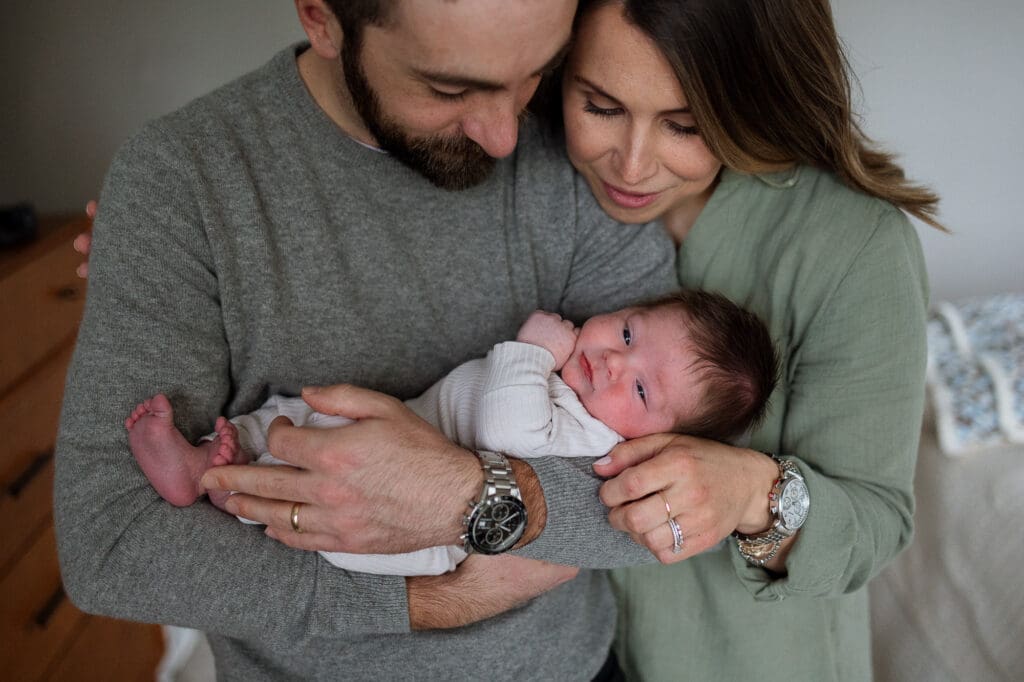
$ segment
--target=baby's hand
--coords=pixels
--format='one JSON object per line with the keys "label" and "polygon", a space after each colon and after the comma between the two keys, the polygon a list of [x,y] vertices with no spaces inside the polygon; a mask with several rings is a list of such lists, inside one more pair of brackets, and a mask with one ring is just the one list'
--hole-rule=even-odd
{"label": "baby's hand", "polygon": [[520,342],[541,346],[551,352],[555,359],[555,371],[560,370],[574,350],[578,331],[570,321],[564,320],[557,314],[538,310],[532,313],[519,330],[516,340]]}

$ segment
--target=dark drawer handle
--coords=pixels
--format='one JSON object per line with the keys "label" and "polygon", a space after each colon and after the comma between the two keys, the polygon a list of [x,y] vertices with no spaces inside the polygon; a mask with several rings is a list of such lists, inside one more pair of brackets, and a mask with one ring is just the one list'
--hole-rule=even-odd
{"label": "dark drawer handle", "polygon": [[56,292],[57,297],[62,300],[72,300],[78,297],[78,288],[70,286],[65,286],[67,287],[63,287]]}
{"label": "dark drawer handle", "polygon": [[53,449],[38,454],[22,473],[12,482],[8,485],[7,494],[13,497],[17,498],[21,493],[30,483],[46,466],[53,457]]}
{"label": "dark drawer handle", "polygon": [[34,621],[37,626],[45,629],[54,614],[66,597],[62,584],[58,586],[54,592],[47,601],[45,605],[35,614]]}

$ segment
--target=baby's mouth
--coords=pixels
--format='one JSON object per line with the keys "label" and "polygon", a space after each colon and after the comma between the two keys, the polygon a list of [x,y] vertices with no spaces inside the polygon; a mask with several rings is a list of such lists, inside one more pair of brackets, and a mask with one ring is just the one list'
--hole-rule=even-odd
{"label": "baby's mouth", "polygon": [[591,365],[586,357],[584,353],[581,352],[580,357],[580,364],[585,376],[589,383],[593,384],[593,370]]}

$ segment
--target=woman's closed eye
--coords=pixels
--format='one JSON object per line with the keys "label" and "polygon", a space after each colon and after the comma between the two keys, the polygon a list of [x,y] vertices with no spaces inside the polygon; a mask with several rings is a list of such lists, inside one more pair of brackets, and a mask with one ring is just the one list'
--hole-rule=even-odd
{"label": "woman's closed eye", "polygon": [[595,115],[605,117],[610,117],[619,115],[623,113],[623,109],[619,107],[606,108],[600,107],[595,104],[588,98],[583,108],[585,112]]}
{"label": "woman's closed eye", "polygon": [[699,134],[699,129],[695,126],[688,126],[680,124],[670,120],[666,120],[665,125],[668,131],[673,135],[683,137],[694,136]]}

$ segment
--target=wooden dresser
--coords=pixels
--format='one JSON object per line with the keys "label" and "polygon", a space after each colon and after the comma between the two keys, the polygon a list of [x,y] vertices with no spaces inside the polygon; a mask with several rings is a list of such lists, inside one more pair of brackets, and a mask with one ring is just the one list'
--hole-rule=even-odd
{"label": "wooden dresser", "polygon": [[72,239],[89,225],[87,219],[42,219],[39,239],[25,246],[0,251],[0,438],[0,593],[0,678],[12,680],[152,680],[164,646],[159,627],[86,615],[74,607],[64,595],[58,567],[52,517],[53,453],[65,377],[85,299],[85,282],[76,277],[75,268],[82,258],[72,250]]}

